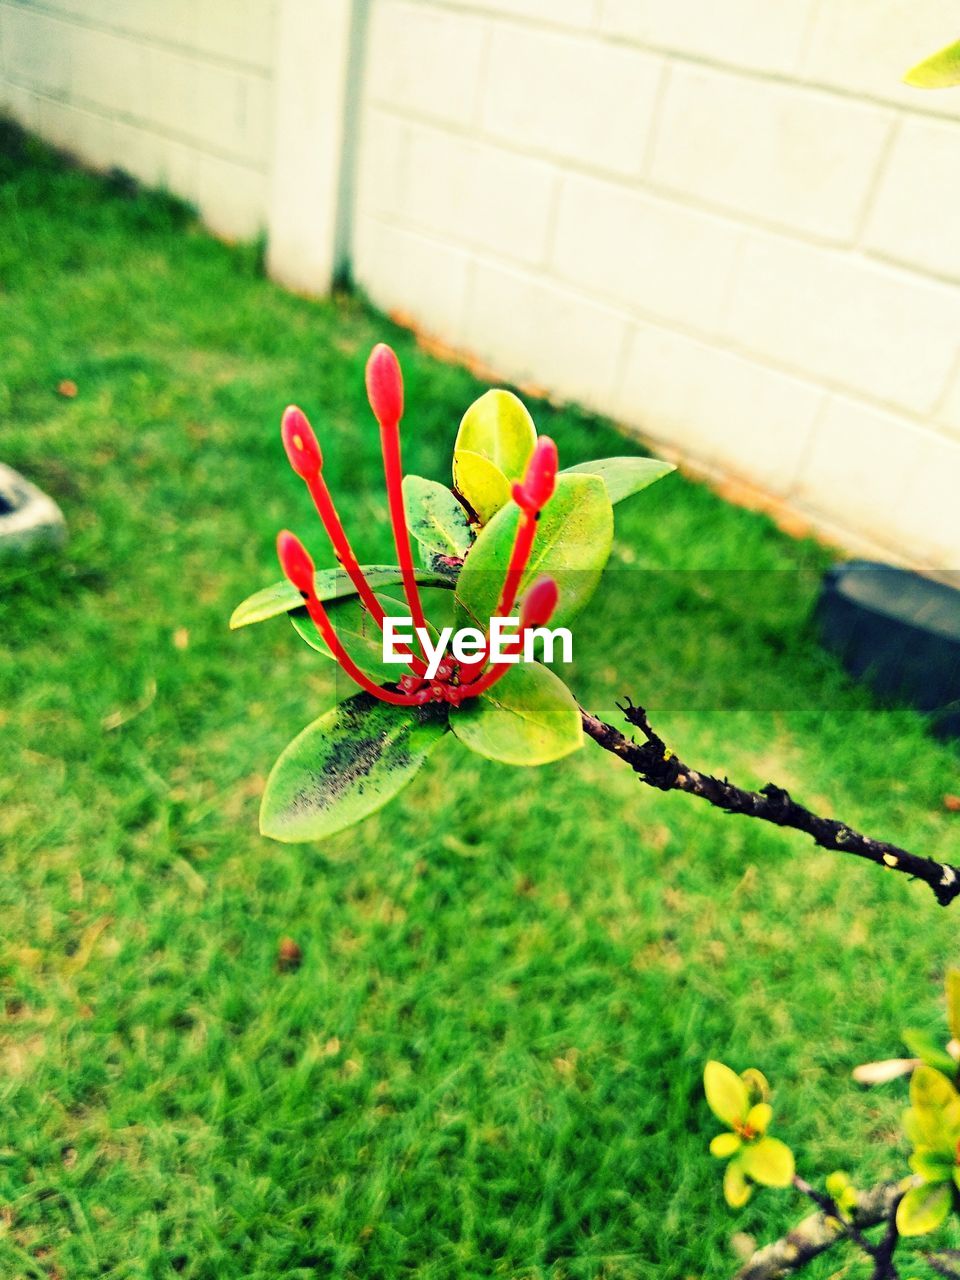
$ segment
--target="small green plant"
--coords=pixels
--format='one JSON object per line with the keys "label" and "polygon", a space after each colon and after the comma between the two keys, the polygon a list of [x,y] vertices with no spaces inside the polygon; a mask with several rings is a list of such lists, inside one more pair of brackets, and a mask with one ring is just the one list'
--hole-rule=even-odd
{"label": "small green plant", "polygon": [[[339,566],[318,571],[301,541],[285,530],[278,537],[278,554],[286,579],[240,604],[230,621],[233,628],[287,614],[301,638],[326,658],[332,658],[360,690],[310,725],[283,751],[268,779],[261,809],[261,831],[281,841],[314,840],[332,835],[380,808],[409,783],[448,732],[480,755],[514,765],[535,765],[559,759],[583,745],[581,711],[568,687],[547,666],[512,656],[548,621],[566,626],[590,601],[611,551],[614,504],[642,490],[675,468],[655,459],[622,457],[583,463],[559,473],[556,445],[537,431],[523,403],[507,390],[490,390],[466,410],[453,451],[453,489],[419,476],[403,476],[399,428],[404,408],[402,373],[393,351],[380,343],[367,364],[367,394],[379,428],[397,564],[361,567],[325,482],[320,444],[302,412],[292,405],[283,416],[281,434],[290,464],[307,486]],[[428,662],[428,649],[439,630],[427,618],[420,588],[453,594],[456,621],[476,634],[472,659]],[[409,670],[397,680],[382,643],[391,618],[409,616],[419,637],[419,647],[401,650]],[[519,627],[506,658],[494,660],[491,620],[510,617],[519,601]],[[400,583],[404,603],[382,593]],[[419,545],[420,565],[413,563],[412,539]]]}
{"label": "small green plant", "polygon": [[[945,1050],[932,1038],[904,1031],[905,1043],[924,1047],[916,1057],[868,1064],[855,1070],[854,1079],[867,1084],[882,1083],[910,1074],[910,1105],[903,1114],[902,1129],[909,1148],[909,1175],[866,1191],[859,1190],[847,1172],[837,1169],[825,1178],[822,1192],[796,1174],[791,1149],[767,1134],[773,1113],[767,1101],[768,1088],[764,1077],[753,1068],[739,1075],[720,1062],[710,1061],[703,1072],[707,1105],[730,1130],[713,1138],[709,1149],[714,1156],[729,1159],[723,1182],[724,1197],[732,1208],[741,1208],[750,1197],[754,1186],[792,1187],[812,1200],[819,1210],[778,1241],[758,1251],[738,1274],[738,1280],[768,1280],[796,1271],[834,1245],[847,1241],[872,1260],[874,1280],[885,1280],[898,1276],[893,1257],[903,1241],[927,1236],[941,1228],[951,1214],[960,1209],[960,970],[949,970],[946,979],[947,1010],[951,1039]],[[960,1278],[960,1252],[918,1250],[940,1275]],[[864,1232],[882,1225],[881,1238],[871,1241]]]}

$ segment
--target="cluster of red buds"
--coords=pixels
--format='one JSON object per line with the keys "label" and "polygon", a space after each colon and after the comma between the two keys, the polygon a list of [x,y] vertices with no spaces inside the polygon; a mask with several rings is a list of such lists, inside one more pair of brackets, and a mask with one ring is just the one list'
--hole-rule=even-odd
{"label": "cluster of red buds", "polygon": [[[434,701],[456,705],[489,689],[513,665],[508,661],[488,664],[489,641],[480,657],[467,664],[444,658],[432,679],[426,678],[427,664],[417,653],[405,652],[410,672],[395,685],[378,685],[359,668],[346,651],[315,589],[315,564],[301,542],[290,531],[282,531],[277,542],[279,561],[286,577],[300,593],[314,625],[344,672],[358,685],[376,698],[396,705],[415,706]],[[402,469],[399,426],[404,406],[402,374],[395,352],[383,343],[372,350],[366,368],[366,386],[369,402],[379,426],[391,523],[405,597],[415,629],[427,630],[416,577],[402,488]],[[323,459],[316,435],[300,408],[289,406],[282,417],[281,435],[291,467],[306,483],[337,560],[350,579],[363,605],[383,632],[384,611],[365,578],[345,532],[322,473]],[[537,442],[521,483],[513,485],[512,495],[521,512],[495,616],[510,617],[532,549],[540,513],[554,492],[558,462],[555,442],[542,435]],[[547,624],[556,606],[558,592],[554,579],[543,577],[529,589],[521,603],[518,632],[511,645],[518,652],[527,632]]]}

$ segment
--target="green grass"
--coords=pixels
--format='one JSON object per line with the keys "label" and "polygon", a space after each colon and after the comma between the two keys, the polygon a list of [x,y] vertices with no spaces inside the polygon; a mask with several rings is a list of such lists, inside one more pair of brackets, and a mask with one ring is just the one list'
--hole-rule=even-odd
{"label": "green grass", "polygon": [[[213,243],[174,202],[127,192],[10,144],[0,172],[0,452],[61,502],[73,534],[63,557],[0,573],[0,1277],[249,1278],[625,1280],[731,1274],[730,1234],[777,1235],[801,1209],[788,1193],[763,1192],[739,1215],[724,1208],[699,1079],[706,1057],[762,1066],[777,1086],[777,1128],[811,1178],[843,1165],[864,1182],[906,1169],[896,1127],[904,1090],[855,1091],[847,1074],[858,1061],[897,1053],[902,1025],[942,1026],[939,977],[956,954],[957,910],[941,911],[925,888],[680,796],[653,793],[591,744],[572,759],[528,773],[484,762],[448,741],[414,785],[378,816],[320,848],[279,846],[257,835],[257,809],[266,771],[290,737],[331,702],[332,674],[282,620],[231,635],[225,625],[236,601],[278,577],[273,536],[284,523],[322,548],[305,492],[284,463],[276,426],[284,403],[297,399],[321,429],[331,482],[367,559],[390,555],[386,511],[361,372],[372,342],[393,341],[407,371],[409,468],[443,479],[457,420],[479,388],[468,372],[438,363],[358,300],[300,301],[261,279],[256,251]],[[612,571],[576,636],[575,690],[588,707],[615,718],[614,699],[630,692],[687,759],[752,785],[774,779],[855,825],[938,856],[957,858],[958,819],[942,811],[941,793],[956,786],[957,757],[908,712],[878,709],[817,649],[809,616],[825,554],[676,476],[620,508]],[[577,412],[532,406],[567,461],[632,449],[609,425]],[[277,942],[289,934],[304,950],[299,972],[277,973]],[[80,388],[75,400],[56,394],[65,377]]]}

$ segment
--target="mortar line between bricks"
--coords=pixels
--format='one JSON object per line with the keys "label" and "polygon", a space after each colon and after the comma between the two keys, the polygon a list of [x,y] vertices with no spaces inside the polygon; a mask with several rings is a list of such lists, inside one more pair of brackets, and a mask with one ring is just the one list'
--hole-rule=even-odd
{"label": "mortar line between bricks", "polygon": [[818,233],[799,229],[727,206],[719,205],[682,191],[631,175],[592,167],[579,160],[527,147],[484,131],[474,133],[457,125],[450,127],[424,112],[393,103],[384,98],[372,97],[369,106],[380,113],[463,142],[555,167],[565,176],[581,177],[611,187],[619,194],[632,194],[711,219],[729,228],[765,234],[792,244],[840,255],[869,264],[880,265],[911,281],[923,285],[950,286],[953,293],[958,279],[858,248],[850,235],[846,237],[826,237]]}
{"label": "mortar line between bricks", "polygon": [[128,27],[119,27],[78,14],[67,14],[38,0],[0,0],[0,8],[5,8],[9,11],[41,16],[65,25],[99,32],[138,46],[155,47],[163,51],[190,58],[217,68],[252,75],[270,82],[274,76],[274,68],[226,55],[217,56],[207,50],[150,34],[145,34]]}
{"label": "mortar line between bricks", "polygon": [[631,327],[646,326],[686,339],[707,348],[724,352],[758,368],[787,377],[813,391],[826,392],[867,409],[884,413],[910,425],[932,440],[944,441],[960,449],[960,439],[951,431],[914,410],[874,397],[840,382],[782,362],[714,331],[700,330],[640,307],[631,312],[621,300],[613,299],[610,295],[585,293],[581,286],[521,262],[499,258],[473,243],[448,238],[401,217],[368,212],[363,215],[387,227],[409,234],[441,250],[452,251],[474,257],[479,265],[516,274],[566,294],[588,306],[611,313],[615,318],[625,320]]}
{"label": "mortar line between bricks", "polygon": [[[453,15],[487,19],[494,25],[500,23],[530,30],[589,40],[602,45],[634,50],[652,57],[665,56],[678,62],[781,87],[792,87],[860,105],[867,105],[960,127],[960,119],[954,114],[920,106],[907,105],[893,97],[886,98],[868,90],[853,91],[818,78],[806,78],[789,71],[770,71],[684,50],[667,44],[644,43],[628,36],[584,26],[562,25],[550,20],[486,9],[477,4],[462,4],[452,0],[420,0],[421,7],[434,9]],[[410,5],[414,0],[399,0]]]}
{"label": "mortar line between bricks", "polygon": [[[114,123],[134,128],[167,141],[175,142],[208,158],[227,162],[262,177],[267,178],[269,171],[269,161],[255,162],[231,153],[214,148],[192,137],[113,109],[106,115],[105,109],[87,99],[62,97],[23,82],[8,74],[2,79],[14,87],[24,90],[39,99],[104,120],[109,124]],[[123,169],[122,157],[117,157],[115,164],[118,169]],[[151,183],[145,181],[144,186],[150,187]]]}

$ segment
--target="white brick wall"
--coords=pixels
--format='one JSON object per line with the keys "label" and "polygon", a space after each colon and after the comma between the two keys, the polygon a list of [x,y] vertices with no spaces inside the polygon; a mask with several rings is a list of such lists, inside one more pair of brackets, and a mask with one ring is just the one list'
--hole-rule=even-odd
{"label": "white brick wall", "polygon": [[229,237],[253,236],[265,223],[272,128],[272,57],[275,15],[272,0],[124,0],[123,5],[107,0],[0,0],[0,103],[55,141],[94,165],[122,167],[145,183],[164,185],[199,205],[212,228]]}
{"label": "white brick wall", "polygon": [[758,487],[854,544],[937,569],[960,566],[960,93],[922,93],[900,83],[906,67],[960,34],[960,17],[939,0],[380,0],[0,0],[0,107],[98,166],[118,165],[195,200],[211,226],[228,236],[268,229],[270,268],[294,287],[323,290],[346,249],[356,278],[375,302],[501,373],[605,412],[704,467]]}
{"label": "white brick wall", "polygon": [[757,486],[850,543],[931,568],[960,566],[960,128],[960,93],[923,93],[900,84],[905,68],[960,34],[960,18],[939,0],[444,0],[371,0],[371,39],[363,89],[355,251],[355,275],[373,299],[513,378],[599,409],[706,468]]}

